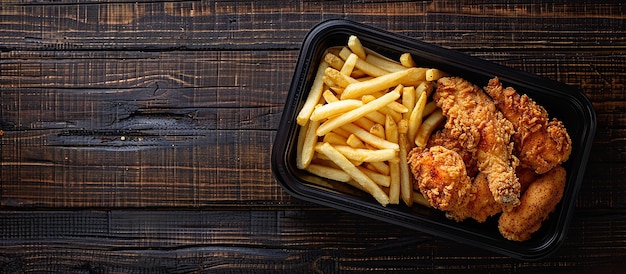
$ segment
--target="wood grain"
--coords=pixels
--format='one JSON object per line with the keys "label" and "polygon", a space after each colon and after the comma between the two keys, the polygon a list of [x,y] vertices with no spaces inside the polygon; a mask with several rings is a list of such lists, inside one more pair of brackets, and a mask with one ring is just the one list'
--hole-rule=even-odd
{"label": "wood grain", "polygon": [[[610,1],[581,2],[559,1],[368,1],[359,4],[348,1],[46,1],[11,0],[0,3],[0,271],[4,273],[38,272],[253,273],[418,272],[576,272],[611,273],[623,269],[626,243],[626,171],[626,69],[626,5]],[[321,21],[335,18],[349,19],[448,48],[574,86],[587,95],[597,112],[597,133],[569,233],[561,248],[552,257],[536,262],[523,262],[484,250],[291,198],[271,175],[270,153],[302,42],[308,31]]]}

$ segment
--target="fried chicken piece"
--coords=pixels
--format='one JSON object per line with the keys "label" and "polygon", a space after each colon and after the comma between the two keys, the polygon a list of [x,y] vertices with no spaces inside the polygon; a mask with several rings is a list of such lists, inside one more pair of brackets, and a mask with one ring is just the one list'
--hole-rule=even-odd
{"label": "fried chicken piece", "polygon": [[443,129],[432,134],[427,143],[427,147],[442,146],[446,148],[454,151],[461,156],[466,167],[467,175],[470,177],[474,177],[478,173],[478,169],[475,152],[473,153],[466,149],[462,147],[457,138],[451,138],[449,133],[447,129]]}
{"label": "fried chicken piece", "polygon": [[547,111],[531,99],[526,95],[520,95],[511,87],[504,88],[497,77],[490,80],[488,85],[484,89],[493,99],[497,108],[504,114],[505,118],[511,121],[516,131],[513,137],[515,145],[514,147],[515,153],[519,158],[522,165],[532,168],[536,173],[541,174],[550,170],[557,165],[567,160],[571,153],[571,140],[562,122],[556,119],[549,120]]}
{"label": "fried chicken piece", "polygon": [[488,217],[495,215],[502,211],[502,206],[495,201],[489,187],[486,173],[480,173],[473,179],[472,186],[471,197],[466,206],[447,213],[448,218],[460,221],[470,218],[482,223],[486,221]]}
{"label": "fried chicken piece", "polygon": [[520,190],[520,185],[515,173],[515,169],[519,163],[518,159],[512,154],[513,144],[510,139],[514,131],[512,124],[497,110],[493,101],[478,87],[461,78],[455,77],[445,77],[438,80],[438,86],[433,98],[447,118],[445,126],[450,138],[457,139],[460,145],[471,153],[475,153],[478,167],[481,172],[486,174],[490,190],[496,202],[502,206],[504,211],[509,211],[519,204]]}
{"label": "fried chicken piece", "polygon": [[515,241],[524,241],[530,239],[532,233],[536,232],[540,228],[542,223],[556,207],[563,195],[566,179],[566,172],[564,168],[559,165],[546,173],[543,174],[530,185],[521,198],[521,204],[509,212],[505,212],[499,217],[498,228],[500,232],[505,238]]}
{"label": "fried chicken piece", "polygon": [[419,189],[432,206],[443,211],[453,211],[463,207],[467,204],[470,198],[471,184],[470,178],[467,176],[465,166],[461,157],[457,153],[442,146],[436,146],[429,148],[415,148],[411,150],[407,158],[412,173],[415,179],[415,183],[414,188]]}

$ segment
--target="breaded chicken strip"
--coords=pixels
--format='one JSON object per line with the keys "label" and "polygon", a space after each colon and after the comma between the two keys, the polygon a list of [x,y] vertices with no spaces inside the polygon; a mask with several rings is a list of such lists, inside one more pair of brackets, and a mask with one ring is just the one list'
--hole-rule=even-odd
{"label": "breaded chicken strip", "polygon": [[415,183],[414,188],[419,189],[432,206],[443,211],[453,211],[466,206],[470,198],[471,184],[470,178],[467,176],[465,166],[461,157],[455,152],[440,146],[435,146],[430,148],[416,148],[412,149],[407,158],[412,173],[415,179]]}
{"label": "breaded chicken strip", "polygon": [[513,137],[515,145],[515,154],[520,158],[521,165],[532,168],[536,173],[541,174],[546,172],[562,162],[566,161],[569,157],[572,149],[570,138],[562,122],[555,119],[550,120],[547,111],[531,99],[526,95],[520,95],[511,87],[504,88],[497,77],[490,80],[488,86],[484,89],[493,99],[496,106],[513,125],[516,131]]}
{"label": "breaded chicken strip", "polygon": [[512,124],[497,110],[493,101],[478,87],[461,78],[455,77],[445,77],[438,80],[438,86],[433,98],[447,118],[445,128],[450,138],[458,139],[460,145],[471,153],[475,153],[478,167],[481,172],[486,174],[490,190],[496,202],[501,205],[504,211],[509,211],[519,204],[520,190],[520,185],[515,174],[515,169],[519,163],[518,159],[512,154],[513,145],[511,138],[514,131]]}
{"label": "breaded chicken strip", "polygon": [[457,221],[461,221],[470,218],[482,223],[486,221],[487,218],[501,212],[503,207],[495,201],[489,187],[487,177],[485,173],[479,173],[474,179],[472,183],[471,197],[466,206],[447,213],[447,217]]}
{"label": "breaded chicken strip", "polygon": [[521,200],[521,204],[510,212],[505,212],[500,216],[498,226],[500,232],[505,238],[515,241],[524,241],[530,239],[532,233],[536,232],[540,228],[542,223],[555,208],[560,201],[563,195],[566,179],[566,171],[562,166],[557,166],[541,176],[532,183],[524,193]]}

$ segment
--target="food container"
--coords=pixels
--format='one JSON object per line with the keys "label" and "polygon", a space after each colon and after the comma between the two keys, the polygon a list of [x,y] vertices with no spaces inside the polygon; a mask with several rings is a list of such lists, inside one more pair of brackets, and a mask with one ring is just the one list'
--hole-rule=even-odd
{"label": "food container", "polygon": [[[596,118],[594,109],[585,95],[575,88],[521,71],[496,64],[455,51],[418,41],[413,39],[346,20],[331,20],[320,23],[310,31],[303,42],[272,151],[272,168],[275,178],[288,193],[300,199],[398,225],[524,260],[537,260],[545,257],[556,251],[565,238],[567,229],[573,214],[576,198],[582,182],[596,128]],[[459,76],[479,86],[486,86],[489,80],[495,76],[499,77],[504,86],[511,86],[521,93],[525,93],[547,109],[550,115],[564,121],[572,141],[572,155],[563,165],[567,171],[567,181],[563,197],[556,209],[542,225],[541,229],[533,234],[530,240],[523,242],[510,241],[502,237],[497,228],[497,218],[492,217],[484,223],[478,223],[472,220],[457,222],[447,219],[444,213],[438,210],[417,205],[409,207],[402,204],[384,207],[368,194],[341,183],[314,176],[296,167],[296,143],[298,131],[296,116],[306,99],[318,66],[326,49],[335,46],[346,46],[349,35],[356,35],[363,45],[388,57],[398,60],[402,53],[409,52],[419,66],[440,69],[452,75]]]}

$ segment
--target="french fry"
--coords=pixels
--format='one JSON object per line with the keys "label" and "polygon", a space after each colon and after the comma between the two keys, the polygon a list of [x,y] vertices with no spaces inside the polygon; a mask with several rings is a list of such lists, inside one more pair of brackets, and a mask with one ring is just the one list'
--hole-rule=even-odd
{"label": "french fry", "polygon": [[407,112],[403,114],[403,118],[407,120],[408,120],[414,107],[415,107],[416,98],[416,94],[415,89],[413,86],[403,87],[402,98],[402,104],[407,108]]}
{"label": "french fry", "polygon": [[441,78],[444,77],[449,76],[448,74],[440,70],[436,69],[430,69],[426,70],[426,81],[436,81]]}
{"label": "french fry", "polygon": [[315,133],[316,129],[318,128],[320,123],[316,121],[309,121],[308,126],[303,143],[302,150],[301,159],[300,157],[301,162],[298,168],[305,169],[309,165],[314,156],[314,149],[318,139],[318,137]]}
{"label": "french fry", "polygon": [[382,124],[375,124],[370,128],[369,132],[374,135],[380,138],[385,138],[385,130]]}
{"label": "french fry", "polygon": [[423,69],[415,68],[409,68],[409,69],[402,71],[386,74],[366,81],[354,83],[347,86],[341,96],[341,99],[351,99],[360,97],[364,95],[370,94],[408,83],[411,84],[425,78]]}
{"label": "french fry", "polygon": [[425,105],[424,110],[422,114],[422,118],[423,117],[427,116],[434,112],[438,108],[435,102],[434,101],[430,101]]}
{"label": "french fry", "polygon": [[325,142],[320,149],[321,153],[325,155],[347,173],[378,201],[381,205],[386,206],[389,202],[389,198],[385,192],[371,179],[365,174],[355,166],[343,155],[338,151],[331,145]]}
{"label": "french fry", "polygon": [[298,124],[301,126],[305,125],[308,121],[313,110],[320,100],[324,87],[322,79],[325,70],[328,66],[328,63],[324,62],[320,62],[317,73],[313,82],[311,89],[303,106],[296,119]]}
{"label": "french fry", "polygon": [[376,123],[382,124],[383,122],[384,124],[385,117],[386,116],[378,111],[374,111],[365,115],[366,118]]}
{"label": "french fry", "polygon": [[320,121],[331,117],[337,115],[356,109],[364,105],[360,100],[350,99],[346,100],[341,100],[325,104],[316,108],[312,113],[309,119],[312,121]]}
{"label": "french fry", "polygon": [[415,67],[416,65],[410,53],[403,53],[400,57],[400,62],[403,66],[408,67]]}
{"label": "french fry", "polygon": [[420,205],[427,207],[433,207],[429,204],[431,203],[419,192],[415,191],[413,193],[413,202]]}
{"label": "french fry", "polygon": [[436,128],[445,120],[445,116],[443,116],[441,108],[437,110],[427,117],[424,121],[419,129],[415,139],[415,144],[419,147],[425,147],[428,139],[434,130]]}
{"label": "french fry", "polygon": [[408,127],[407,136],[408,140],[414,140],[418,130],[422,123],[422,115],[424,108],[426,104],[426,92],[422,91],[418,99],[408,121]]}
{"label": "french fry", "polygon": [[362,141],[375,147],[382,149],[391,148],[389,149],[399,150],[399,146],[398,143],[393,143],[386,140],[378,137],[359,127],[351,123],[341,126],[341,128],[349,132],[350,132],[356,136]]}
{"label": "french fry", "polygon": [[379,98],[360,107],[352,110],[343,114],[333,119],[329,120],[324,123],[319,127],[317,133],[319,137],[331,131],[335,128],[341,127],[344,124],[352,122],[364,116],[368,113],[382,108],[390,102],[394,101],[400,97],[400,92],[401,86],[399,86],[396,89]]}
{"label": "french fry", "polygon": [[[334,148],[341,153],[348,159],[354,160],[362,162],[379,162],[386,161],[392,159],[396,157],[396,152],[392,149],[381,149],[375,150],[355,148],[345,145],[333,145]],[[316,151],[320,152],[322,144],[318,144],[314,147]]]}
{"label": "french fry", "polygon": [[364,143],[357,137],[353,134],[350,134],[346,141],[346,143],[350,146],[354,148],[364,148],[366,147]]}
{"label": "french fry", "polygon": [[[400,158],[389,161],[389,169],[390,179],[389,194],[390,204],[399,204],[400,188]],[[386,139],[393,143],[398,143],[398,130],[396,122],[390,116],[386,116],[385,131]]]}
{"label": "french fry", "polygon": [[390,170],[389,165],[384,162],[367,162],[366,165],[366,167],[372,170],[374,170],[382,174],[386,174],[384,175],[390,174]]}
{"label": "french fry", "polygon": [[345,61],[344,65],[343,66],[340,70],[341,74],[348,76],[350,76],[352,73],[355,67],[358,57],[356,54],[352,53]]}
{"label": "french fry", "polygon": [[300,126],[297,140],[296,157],[296,164],[299,169],[303,169],[306,168],[305,166],[303,154],[304,141],[306,137],[306,134],[308,130],[310,123],[306,123],[304,126]]}
{"label": "french fry", "polygon": [[373,171],[364,167],[358,166],[357,168],[360,170],[376,183],[378,185],[384,187],[389,187],[390,185],[390,176],[379,173],[375,171]]}
{"label": "french fry", "polygon": [[333,68],[326,68],[325,71],[325,75],[332,80],[332,82],[341,87],[346,87],[350,84],[359,82],[357,80],[352,78],[349,76],[343,74],[339,71]]}
{"label": "french fry", "polygon": [[356,120],[357,121],[352,122],[353,124],[358,126],[361,128],[369,131],[375,124],[376,123],[364,117],[362,117]]}
{"label": "french fry", "polygon": [[[378,77],[389,73],[389,71],[387,71],[369,63],[364,60],[366,58],[360,58],[356,61],[355,68],[364,73],[371,76]],[[352,52],[349,49],[345,48],[340,51],[339,56],[341,59],[345,60],[349,57]]]}
{"label": "french fry", "polygon": [[315,175],[337,181],[343,182],[347,182],[351,180],[351,176],[342,170],[331,167],[315,164],[311,164],[305,169],[309,172]]}
{"label": "french fry", "polygon": [[336,102],[339,101],[339,100],[331,90],[327,89],[322,94],[322,98],[328,103]]}
{"label": "french fry", "polygon": [[338,134],[333,132],[330,132],[323,136],[323,142],[327,142],[333,145],[342,145],[347,146],[347,139],[342,136]]}
{"label": "french fry", "polygon": [[[399,162],[400,168],[400,195],[402,199],[407,206],[412,206],[413,200],[413,191],[412,180],[407,160],[402,160]],[[406,120],[402,120],[398,125],[399,139],[398,141],[399,145],[399,159],[407,159],[408,152],[409,148],[409,143],[406,137],[406,133],[408,129],[408,123]]]}
{"label": "french fry", "polygon": [[390,59],[379,56],[380,55],[369,54],[365,59],[365,61],[382,69],[386,70],[390,72],[395,72],[405,70],[408,68],[401,65],[401,64],[391,60]]}
{"label": "french fry", "polygon": [[348,46],[352,52],[358,56],[361,59],[365,60],[366,56],[365,50],[357,36],[353,35],[351,35],[348,40]]}
{"label": "french fry", "polygon": [[338,70],[341,70],[344,65],[344,60],[343,60],[338,56],[334,54],[330,53],[328,53],[324,56],[324,60],[329,66],[334,68]]}

